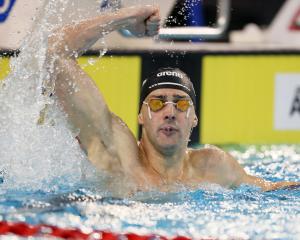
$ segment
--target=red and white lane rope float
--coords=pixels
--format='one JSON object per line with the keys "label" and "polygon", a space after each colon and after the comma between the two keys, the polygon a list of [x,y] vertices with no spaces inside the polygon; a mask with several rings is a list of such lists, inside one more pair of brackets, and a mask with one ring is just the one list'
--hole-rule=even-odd
{"label": "red and white lane rope float", "polygon": [[22,222],[12,222],[0,221],[0,235],[6,235],[13,234],[22,237],[51,237],[63,239],[81,239],[85,240],[85,239],[116,240],[166,240],[170,239],[175,240],[191,240],[188,237],[180,236],[169,238],[158,235],[140,235],[132,233],[120,234],[107,231],[92,231],[88,233],[82,231],[78,229],[67,229],[54,226],[41,224],[37,225],[32,225]]}

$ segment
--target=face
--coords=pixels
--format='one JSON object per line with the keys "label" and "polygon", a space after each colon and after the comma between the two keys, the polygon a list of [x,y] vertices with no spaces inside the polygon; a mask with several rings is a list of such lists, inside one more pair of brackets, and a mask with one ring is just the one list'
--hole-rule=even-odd
{"label": "face", "polygon": [[[166,103],[162,109],[155,111],[150,110],[148,104],[143,104],[139,117],[139,122],[143,127],[142,138],[146,138],[158,151],[164,154],[172,153],[181,148],[186,148],[190,135],[191,129],[197,125],[197,118],[195,114],[194,106],[189,106],[186,111],[177,110],[174,104]],[[188,94],[180,90],[174,89],[157,89],[148,95],[144,102],[148,102],[152,99],[163,99],[164,101],[176,103],[178,100],[187,99],[192,102]]]}

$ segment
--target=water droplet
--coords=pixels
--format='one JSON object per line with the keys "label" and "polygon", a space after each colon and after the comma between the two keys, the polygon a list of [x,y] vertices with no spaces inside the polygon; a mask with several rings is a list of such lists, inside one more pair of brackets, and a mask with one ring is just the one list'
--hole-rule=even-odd
{"label": "water droplet", "polygon": [[94,65],[96,63],[96,59],[92,57],[88,59],[88,64],[90,65]]}

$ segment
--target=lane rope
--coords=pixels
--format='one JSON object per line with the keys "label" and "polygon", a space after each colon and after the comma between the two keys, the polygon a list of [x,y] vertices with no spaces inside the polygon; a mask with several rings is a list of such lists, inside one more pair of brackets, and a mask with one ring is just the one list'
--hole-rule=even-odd
{"label": "lane rope", "polygon": [[93,231],[88,233],[84,232],[79,229],[65,228],[43,224],[33,225],[23,222],[14,222],[0,221],[0,235],[4,235],[13,234],[22,237],[55,237],[63,239],[80,239],[86,240],[90,239],[111,240],[173,240],[190,240],[192,239],[187,237],[181,236],[177,236],[172,238],[168,238],[163,236],[151,234],[149,235],[140,235],[132,233],[121,234],[115,233],[108,231]]}

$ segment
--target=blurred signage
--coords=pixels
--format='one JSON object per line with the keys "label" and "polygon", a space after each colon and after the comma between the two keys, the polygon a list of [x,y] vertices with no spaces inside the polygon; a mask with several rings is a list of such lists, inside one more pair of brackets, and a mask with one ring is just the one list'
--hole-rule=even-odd
{"label": "blurred signage", "polygon": [[33,19],[42,4],[44,0],[28,0],[24,1],[18,0],[20,1],[14,0],[0,0],[0,49],[18,49],[23,39],[27,33],[31,30],[33,23]]}
{"label": "blurred signage", "polygon": [[9,15],[9,13],[10,13],[13,6],[15,2],[15,0],[0,0],[0,23],[5,21]]}
{"label": "blurred signage", "polygon": [[300,74],[292,73],[289,74],[277,74],[275,80],[275,105],[274,122],[274,126],[275,130],[300,130]]}
{"label": "blurred signage", "polygon": [[284,43],[289,45],[287,46],[299,46],[300,38],[300,0],[286,0],[278,13],[275,18],[272,22],[266,34],[266,41],[273,43]]}
{"label": "blurred signage", "polygon": [[299,8],[295,15],[292,19],[292,21],[289,28],[291,30],[300,30],[300,8]]}

